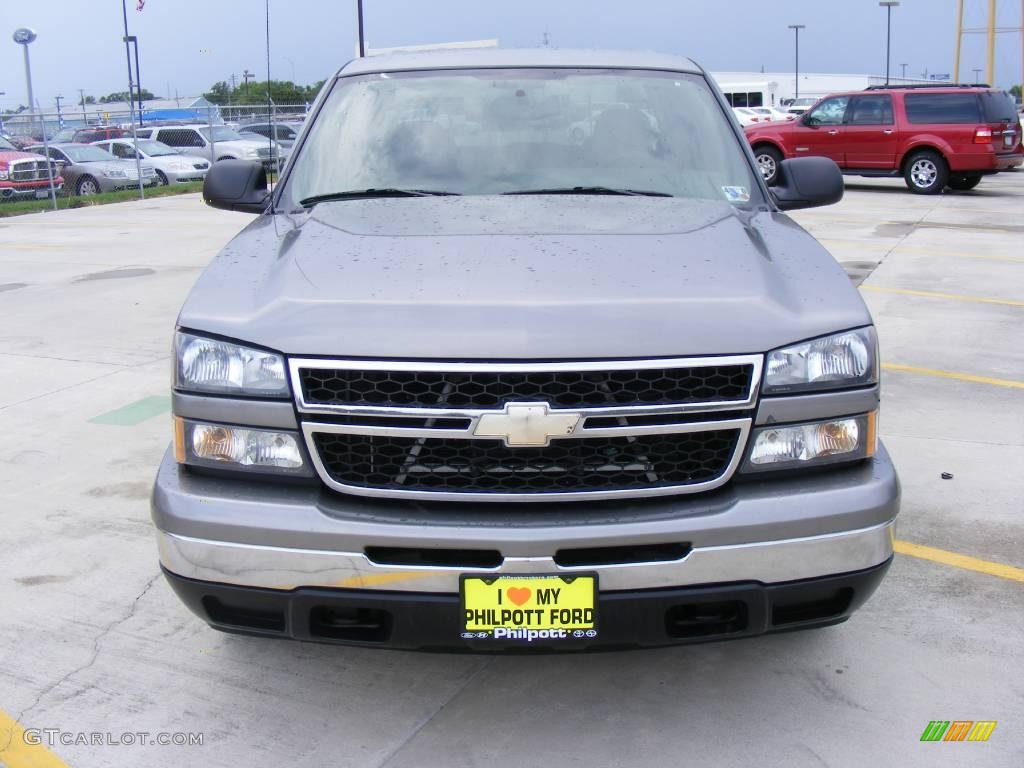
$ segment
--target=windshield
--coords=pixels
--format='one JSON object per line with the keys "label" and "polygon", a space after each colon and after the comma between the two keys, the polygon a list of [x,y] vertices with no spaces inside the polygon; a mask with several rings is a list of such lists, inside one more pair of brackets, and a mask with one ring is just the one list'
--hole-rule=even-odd
{"label": "windshield", "polygon": [[139,139],[137,145],[138,149],[146,155],[150,157],[155,157],[167,155],[174,155],[179,154],[176,150],[160,141],[150,140],[145,140]]}
{"label": "windshield", "polygon": [[87,145],[79,146],[66,145],[60,149],[74,162],[85,162],[106,161],[117,160],[115,156],[100,147]]}
{"label": "windshield", "polygon": [[11,150],[16,150],[16,147],[3,137],[0,137],[0,149]]}
{"label": "windshield", "polygon": [[497,69],[388,73],[339,79],[319,114],[287,180],[281,201],[294,209],[304,200],[346,191],[373,189],[420,189],[470,195],[602,187],[745,204],[759,194],[743,151],[718,101],[702,77],[688,74],[634,70],[564,69]]}
{"label": "windshield", "polygon": [[[221,126],[213,126],[213,141],[216,142],[244,140],[244,137],[240,136],[237,132],[229,128]],[[203,127],[198,129],[201,134],[208,140],[210,139],[210,127]]]}

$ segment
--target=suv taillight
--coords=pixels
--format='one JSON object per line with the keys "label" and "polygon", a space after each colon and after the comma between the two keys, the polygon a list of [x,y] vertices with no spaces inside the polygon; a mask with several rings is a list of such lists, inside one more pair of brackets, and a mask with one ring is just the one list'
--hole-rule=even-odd
{"label": "suv taillight", "polygon": [[990,127],[982,126],[976,129],[975,135],[973,140],[975,144],[991,144],[993,139],[993,131]]}

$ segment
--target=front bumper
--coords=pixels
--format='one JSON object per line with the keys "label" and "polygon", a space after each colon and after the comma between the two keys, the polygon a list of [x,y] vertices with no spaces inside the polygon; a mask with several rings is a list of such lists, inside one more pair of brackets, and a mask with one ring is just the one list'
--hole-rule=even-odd
{"label": "front bumper", "polygon": [[[627,604],[636,601],[652,626],[663,626],[670,606],[704,600],[728,603],[745,614],[742,627],[717,634],[758,634],[792,626],[769,618],[780,587],[798,584],[826,585],[824,592],[851,589],[835,599],[820,596],[802,601],[830,603],[807,621],[829,623],[843,620],[873,591],[892,555],[894,523],[899,504],[899,484],[887,453],[881,444],[875,458],[846,468],[741,482],[704,494],[629,501],[522,505],[387,501],[335,494],[317,485],[291,485],[203,475],[180,468],[169,453],[164,458],[153,490],[152,509],[158,536],[161,563],[179,594],[204,619],[221,629],[350,642],[346,637],[310,636],[308,612],[371,603],[388,613],[387,626],[420,626],[422,612],[435,613],[450,646],[462,642],[449,632],[451,605],[457,606],[460,574],[552,574],[597,573],[600,588],[601,643],[622,644],[626,639],[605,631],[605,602],[627,629],[636,619]],[[365,641],[397,647],[434,647],[440,635],[388,631],[385,638]],[[642,644],[682,641],[664,628],[634,642]],[[665,544],[677,547],[671,556],[644,556]],[[850,573],[875,575],[846,585]],[[259,623],[272,614],[271,626]]]}
{"label": "front bumper", "polygon": [[[0,199],[21,199],[36,198],[39,191],[44,191],[49,195],[50,189],[48,179],[41,182],[22,182],[14,184],[8,183],[0,183]],[[54,191],[59,193],[63,187],[63,178],[54,182]]]}
{"label": "front bumper", "polygon": [[874,593],[890,565],[891,557],[875,566],[857,572],[778,584],[735,582],[708,586],[637,591],[601,592],[597,601],[599,629],[597,638],[569,643],[538,640],[507,645],[483,644],[461,638],[459,595],[313,588],[284,591],[208,583],[185,578],[165,571],[165,575],[182,602],[212,626],[226,632],[320,642],[414,650],[525,651],[624,649],[711,641],[826,626],[843,622]]}

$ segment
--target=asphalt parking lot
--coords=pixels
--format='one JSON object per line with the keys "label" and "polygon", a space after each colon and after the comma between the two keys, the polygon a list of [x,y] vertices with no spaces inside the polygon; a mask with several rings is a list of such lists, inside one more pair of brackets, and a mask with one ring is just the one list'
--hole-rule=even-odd
{"label": "asphalt parking lot", "polygon": [[[1024,172],[987,178],[975,192],[921,198],[908,193],[901,182],[851,180],[841,204],[793,215],[825,244],[858,283],[877,320],[885,365],[881,431],[901,475],[904,493],[895,563],[877,595],[846,624],[817,631],[653,651],[532,657],[481,657],[391,652],[251,639],[216,633],[186,611],[159,575],[148,504],[149,486],[169,438],[169,342],[178,307],[201,269],[248,217],[209,209],[194,195],[0,220],[0,523],[0,765],[21,766],[412,766],[553,765],[1024,766],[1024,221]],[[921,734],[931,720],[990,720],[999,723],[985,743],[921,743]],[[74,736],[45,750],[25,746],[21,729],[57,729]],[[150,745],[158,733],[202,733],[203,745]],[[151,735],[137,744],[107,743],[141,731]],[[83,743],[77,734],[104,733],[104,744]]]}

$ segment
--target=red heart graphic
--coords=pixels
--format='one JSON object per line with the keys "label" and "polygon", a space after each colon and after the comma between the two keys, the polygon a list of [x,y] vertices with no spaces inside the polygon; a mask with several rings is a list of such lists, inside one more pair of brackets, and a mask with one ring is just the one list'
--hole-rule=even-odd
{"label": "red heart graphic", "polygon": [[524,604],[531,598],[532,592],[531,588],[509,588],[506,592],[508,599],[518,606],[522,606]]}

